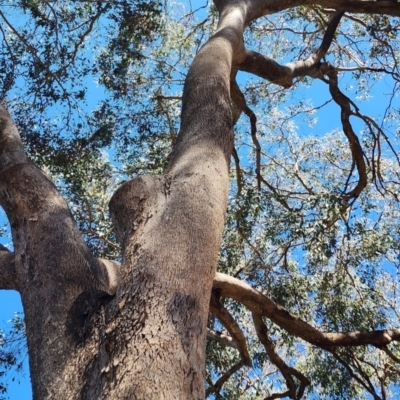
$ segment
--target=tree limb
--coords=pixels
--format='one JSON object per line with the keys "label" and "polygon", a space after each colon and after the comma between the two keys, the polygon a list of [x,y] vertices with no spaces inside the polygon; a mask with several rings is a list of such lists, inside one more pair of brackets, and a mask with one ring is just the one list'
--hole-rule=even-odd
{"label": "tree limb", "polygon": [[210,312],[218,318],[220,322],[224,325],[238,346],[238,349],[244,365],[250,367],[252,366],[250,357],[247,348],[246,340],[244,335],[241,329],[235,320],[229,312],[219,301],[214,292],[211,297],[210,306]]}
{"label": "tree limb", "polygon": [[[300,6],[306,6],[317,5],[323,7],[351,13],[376,14],[383,14],[391,16],[400,16],[400,4],[389,0],[385,1],[367,0],[271,0],[267,1],[263,0],[253,0],[248,2],[250,3],[250,10],[247,14],[247,23],[263,16],[273,14],[288,9]],[[222,9],[225,2],[224,0],[213,0],[219,10]]]}
{"label": "tree limb", "polygon": [[322,348],[331,348],[341,346],[351,346],[372,345],[379,348],[388,344],[393,341],[400,341],[400,329],[394,329],[370,331],[357,331],[337,333],[320,331],[301,319],[291,314],[285,309],[260,292],[240,280],[221,273],[216,273],[214,280],[213,289],[219,289],[222,296],[231,298],[241,303],[254,313],[267,317],[278,326],[284,329],[289,333],[304,340],[309,343]]}
{"label": "tree limb", "polygon": [[208,328],[207,329],[207,338],[208,338],[215,341],[220,343],[225,346],[231,347],[237,350],[239,350],[237,343],[233,340],[231,336],[226,335],[215,332]]}
{"label": "tree limb", "polygon": [[249,118],[251,126],[251,135],[253,143],[255,147],[256,153],[256,173],[258,185],[259,191],[261,187],[261,147],[257,137],[257,126],[256,128],[257,119],[255,114],[248,106],[246,102],[245,98],[238,85],[235,79],[231,79],[230,86],[231,95],[231,99],[238,109],[246,114]]}
{"label": "tree limb", "polygon": [[325,56],[328,51],[336,31],[344,12],[338,10],[332,17],[325,32],[323,39],[319,48],[312,56],[305,60],[301,60],[281,65],[266,56],[250,50],[245,50],[244,59],[239,65],[238,69],[254,74],[273,83],[280,85],[285,88],[292,86],[294,78],[308,75],[314,77],[320,75],[319,66],[321,59]]}
{"label": "tree limb", "polygon": [[[293,399],[301,399],[304,393],[305,387],[309,385],[310,381],[300,372],[294,368],[288,366],[275,350],[273,342],[270,339],[268,335],[268,331],[262,319],[261,315],[253,312],[253,319],[255,328],[259,339],[263,345],[270,359],[280,370],[286,382],[288,389],[286,393],[274,394],[266,398],[266,400],[271,400],[275,398],[284,397],[288,396]],[[296,377],[300,382],[298,389],[293,377]]]}
{"label": "tree limb", "polygon": [[339,106],[341,110],[341,119],[343,130],[349,142],[352,156],[354,164],[356,165],[359,177],[357,185],[349,192],[344,195],[346,199],[354,198],[358,197],[367,184],[368,180],[364,158],[364,154],[357,136],[354,131],[350,121],[350,117],[353,113],[351,107],[351,100],[340,91],[338,84],[338,74],[334,67],[324,63],[321,69],[329,77],[329,89],[333,99]]}

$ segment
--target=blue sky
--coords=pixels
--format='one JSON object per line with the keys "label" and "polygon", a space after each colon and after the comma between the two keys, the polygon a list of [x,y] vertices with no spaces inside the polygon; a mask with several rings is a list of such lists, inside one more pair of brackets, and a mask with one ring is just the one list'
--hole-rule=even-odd
{"label": "blue sky", "polygon": [[[14,291],[0,291],[0,328],[7,327],[15,312],[22,312],[22,307],[19,294]],[[337,128],[340,120],[340,112],[338,106],[332,103],[318,113],[318,122],[311,130],[314,134],[321,135],[332,129]],[[8,397],[12,400],[30,400],[32,397],[27,362],[25,362],[24,374],[18,376],[20,383],[11,380],[16,376],[10,375],[8,377],[9,388]],[[363,114],[376,114],[377,108],[384,107],[386,100],[385,94],[390,92],[389,87],[386,81],[382,80],[375,86],[372,98],[358,103]],[[312,99],[315,106],[319,105],[330,99],[330,97],[327,85],[319,81],[314,81],[309,89],[304,89],[303,94]],[[0,239],[0,243],[6,245],[10,245],[9,239],[5,237]],[[355,101],[355,95],[350,89],[345,92]],[[90,95],[98,101],[98,93]],[[0,222],[5,218],[0,216]],[[93,81],[91,85],[95,89]],[[355,127],[361,127],[357,123]],[[306,135],[311,133],[307,130]],[[346,86],[342,85],[343,89]],[[399,104],[396,98],[397,105]]]}

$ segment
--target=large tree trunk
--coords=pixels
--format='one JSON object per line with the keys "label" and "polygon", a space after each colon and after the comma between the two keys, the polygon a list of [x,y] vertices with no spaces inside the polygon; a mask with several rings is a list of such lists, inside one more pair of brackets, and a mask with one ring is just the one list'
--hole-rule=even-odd
{"label": "large tree trunk", "polygon": [[4,272],[2,286],[19,290],[24,304],[34,399],[203,399],[206,325],[211,290],[224,221],[229,181],[229,161],[233,142],[229,87],[230,77],[235,52],[242,49],[242,34],[245,22],[245,10],[232,5],[228,11],[223,8],[218,31],[197,55],[189,72],[184,88],[181,130],[165,174],[160,177],[141,177],[124,184],[111,199],[110,208],[115,227],[123,248],[123,262],[116,282],[116,264],[95,259],[83,242],[66,204],[55,187],[25,156],[16,128],[7,112],[2,108],[0,116],[0,188],[1,204],[6,211],[11,224],[15,249],[15,263],[11,264],[6,280]]}

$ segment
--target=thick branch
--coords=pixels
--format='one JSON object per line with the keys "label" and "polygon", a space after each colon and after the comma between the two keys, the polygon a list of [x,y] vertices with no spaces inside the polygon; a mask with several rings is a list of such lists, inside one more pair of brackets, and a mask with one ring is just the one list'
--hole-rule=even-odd
{"label": "thick branch", "polygon": [[316,76],[320,74],[319,69],[319,63],[328,51],[336,31],[344,12],[340,11],[335,13],[332,17],[325,32],[323,39],[319,48],[312,56],[305,60],[301,60],[281,65],[269,58],[263,55],[253,51],[245,50],[244,59],[238,67],[239,69],[256,75],[271,82],[282,86],[286,88],[290,87],[294,78],[307,75],[312,76]]}
{"label": "thick branch", "polygon": [[[262,16],[273,14],[284,10],[300,6],[307,6],[318,5],[323,7],[351,13],[377,14],[393,16],[400,16],[400,4],[390,0],[384,1],[378,1],[374,0],[370,1],[366,0],[271,0],[267,1],[263,0],[252,0],[248,6],[250,10],[247,13],[247,23],[248,23]],[[227,2],[223,0],[213,0],[219,9],[222,9]]]}
{"label": "thick branch", "polygon": [[299,318],[291,314],[285,309],[277,304],[266,296],[245,283],[235,278],[221,273],[217,273],[214,279],[213,289],[217,289],[221,291],[221,296],[228,297],[240,302],[254,313],[267,317],[273,322],[285,330],[289,333],[302,339],[313,345],[323,348],[330,348],[340,346],[350,346],[373,345],[379,348],[388,344],[393,341],[400,341],[400,329],[393,329],[373,331],[369,332],[365,331],[357,331],[340,333],[322,332],[312,326]]}
{"label": "thick branch", "polygon": [[9,289],[18,290],[17,277],[15,267],[14,254],[5,247],[0,244],[0,289]]}

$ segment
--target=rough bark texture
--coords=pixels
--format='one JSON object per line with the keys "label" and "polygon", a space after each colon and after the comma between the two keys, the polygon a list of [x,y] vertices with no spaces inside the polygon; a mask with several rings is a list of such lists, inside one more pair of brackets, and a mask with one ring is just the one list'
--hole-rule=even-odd
{"label": "rough bark texture", "polygon": [[[204,363],[207,314],[225,213],[229,179],[229,160],[232,149],[232,120],[229,89],[232,72],[242,69],[289,87],[295,75],[311,73],[326,51],[300,64],[281,66],[264,56],[245,50],[243,43],[243,30],[248,22],[260,16],[302,4],[315,4],[355,12],[382,12],[392,15],[400,15],[400,3],[364,1],[214,0],[221,17],[218,30],[197,55],[188,74],[184,89],[181,129],[165,174],[159,177],[144,176],[124,184],[113,197],[110,207],[117,234],[123,246],[123,260],[120,271],[116,263],[95,259],[84,243],[68,208],[54,185],[26,157],[16,128],[7,112],[0,106],[0,203],[4,208],[11,223],[15,255],[0,247],[0,288],[20,290],[25,311],[34,399],[204,399]],[[277,310],[275,318],[284,325],[289,320],[283,311],[257,294],[248,290],[245,299],[251,309],[254,298],[266,305],[258,310],[260,315]],[[233,327],[232,333],[245,348],[245,341],[239,330]],[[234,286],[220,283],[220,290],[228,291]],[[249,356],[243,349],[244,363],[250,364]],[[215,302],[214,307],[222,315],[225,311]],[[227,324],[231,320],[225,312]]]}
{"label": "rough bark texture", "polygon": [[25,310],[34,399],[151,399],[204,398],[204,378],[206,325],[209,303],[226,208],[229,178],[229,161],[233,143],[229,88],[233,49],[241,40],[241,32],[232,36],[232,32],[222,27],[214,38],[202,49],[191,67],[184,89],[181,130],[167,170],[162,177],[140,177],[123,185],[112,198],[110,208],[116,231],[123,246],[123,260],[117,283],[114,263],[97,261],[84,244],[68,209],[55,187],[41,172],[26,159],[17,130],[7,112],[2,110],[2,151],[0,155],[1,176],[0,180],[1,202],[10,220],[15,248],[15,266],[3,257],[11,257],[5,250],[0,252],[9,269],[3,271],[2,287],[16,287],[21,293]]}

